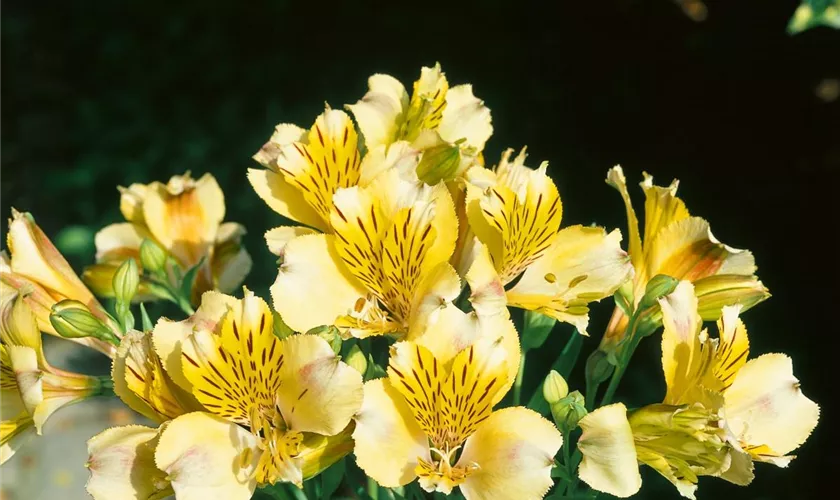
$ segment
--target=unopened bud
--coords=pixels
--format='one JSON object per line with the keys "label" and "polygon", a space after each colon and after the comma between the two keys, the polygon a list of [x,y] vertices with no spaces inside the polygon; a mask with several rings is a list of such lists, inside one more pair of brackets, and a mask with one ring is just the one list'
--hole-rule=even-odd
{"label": "unopened bud", "polygon": [[680,281],[670,276],[660,274],[655,276],[648,281],[644,294],[638,306],[639,310],[647,309],[651,307],[658,306],[658,300],[663,297],[673,292]]}
{"label": "unopened bud", "polygon": [[112,282],[116,300],[125,304],[129,304],[137,292],[139,284],[139,274],[137,264],[133,258],[129,258],[121,264],[114,275]]}
{"label": "unopened bud", "polygon": [[54,305],[49,318],[53,327],[60,336],[67,338],[79,338],[92,337],[116,344],[119,340],[108,327],[94,315],[90,311],[84,304],[76,300],[66,299]]}
{"label": "unopened bud", "polygon": [[551,370],[544,382],[542,390],[545,400],[550,404],[554,404],[556,403],[569,394],[568,385],[564,378],[555,370]]}
{"label": "unopened bud", "polygon": [[553,419],[563,434],[565,434],[576,428],[580,420],[588,413],[585,407],[585,402],[584,398],[579,391],[574,391],[550,406]]}
{"label": "unopened bud", "polygon": [[308,331],[307,334],[313,334],[318,336],[325,340],[337,355],[341,351],[342,340],[339,331],[335,326],[329,325],[322,326],[316,327]]}
{"label": "unopened bud", "polygon": [[444,143],[425,150],[416,168],[416,172],[419,179],[429,185],[434,185],[443,180],[450,180],[454,178],[459,168],[461,161],[460,146]]}
{"label": "unopened bud", "polygon": [[157,273],[165,270],[166,266],[167,254],[165,250],[152,240],[148,239],[144,239],[140,246],[140,257],[141,263],[144,269],[152,273]]}
{"label": "unopened bud", "polygon": [[368,364],[366,357],[359,347],[357,345],[353,345],[344,361],[347,364],[364,376],[367,370]]}
{"label": "unopened bud", "polygon": [[594,351],[587,360],[585,368],[585,373],[588,386],[589,385],[595,386],[607,380],[612,374],[615,367],[610,361],[608,354],[599,349]]}

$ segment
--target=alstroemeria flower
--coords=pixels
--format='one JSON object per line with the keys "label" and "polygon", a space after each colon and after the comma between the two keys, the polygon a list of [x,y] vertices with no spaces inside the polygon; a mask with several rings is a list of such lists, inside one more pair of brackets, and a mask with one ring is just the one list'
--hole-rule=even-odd
{"label": "alstroemeria flower", "polygon": [[[608,171],[607,183],[619,191],[624,201],[628,220],[629,246],[628,251],[635,270],[632,294],[627,300],[636,305],[643,295],[648,280],[659,274],[693,282],[699,291],[700,307],[705,320],[719,319],[722,305],[741,304],[746,310],[770,296],[767,290],[754,275],[756,268],[753,256],[749,251],[735,249],[719,242],[712,234],[708,222],[701,218],[691,216],[682,200],[676,196],[678,185],[677,180],[667,187],[654,186],[652,177],[645,173],[641,186],[645,193],[644,234],[640,233],[639,224],[627,189],[625,176],[619,165]],[[601,350],[613,349],[623,338],[629,318],[617,306],[601,343]]]}
{"label": "alstroemeria flower", "polygon": [[601,228],[573,226],[560,230],[562,206],[556,186],[546,174],[546,162],[535,170],[526,167],[524,149],[511,163],[510,156],[513,150],[507,150],[494,171],[476,167],[467,172],[466,210],[472,231],[488,248],[502,281],[506,285],[521,277],[506,294],[509,305],[539,312],[550,317],[573,324],[584,335],[588,324],[588,304],[613,294],[618,287],[631,277],[633,270],[626,253],[620,249],[621,234],[617,229],[609,234]]}
{"label": "alstroemeria flower", "polygon": [[41,436],[44,422],[58,409],[98,394],[107,383],[100,378],[69,372],[52,367],[47,361],[43,353],[41,336],[35,316],[22,297],[7,295],[0,300],[0,344],[2,351],[0,361],[2,365],[3,411],[3,460],[9,458],[15,451],[17,444],[11,444],[12,438],[25,433],[30,426]]}
{"label": "alstroemeria flower", "polygon": [[424,320],[420,312],[425,301],[436,300],[441,303],[453,300],[460,293],[460,283],[455,272],[448,263],[457,238],[457,221],[449,192],[443,184],[429,186],[419,181],[413,172],[391,167],[380,174],[367,186],[340,189],[335,193],[330,214],[332,233],[298,236],[285,245],[277,279],[271,289],[275,308],[292,330],[305,331],[317,326],[336,324],[342,331],[358,337],[388,333],[405,333],[409,327],[420,328]]}
{"label": "alstroemeria flower", "polygon": [[152,347],[152,333],[132,330],[125,334],[112,365],[112,376],[114,391],[127,406],[153,421],[162,422],[173,419],[183,414],[204,409],[190,392],[178,386],[164,369],[162,362]]}
{"label": "alstroemeria flower", "polygon": [[513,326],[505,315],[466,314],[448,306],[430,328],[415,341],[401,341],[392,347],[387,378],[366,382],[364,403],[356,417],[355,452],[359,466],[382,486],[397,487],[418,479],[424,490],[448,493],[457,486],[467,499],[541,498],[553,484],[550,474],[554,456],[562,444],[562,437],[555,427],[536,412],[520,407],[492,411],[514,382],[519,355],[518,340]]}
{"label": "alstroemeria flower", "polygon": [[[256,485],[287,481],[298,485],[302,484],[307,457],[315,446],[329,446],[331,450],[341,450],[341,443],[328,437],[350,433],[345,432],[352,416],[360,406],[363,392],[361,376],[337,357],[327,342],[315,335],[293,335],[282,340],[273,335],[273,313],[263,301],[247,291],[243,300],[225,299],[218,323],[193,321],[194,332],[187,338],[174,344],[158,343],[155,335],[159,354],[164,360],[177,351],[181,358],[180,367],[192,393],[209,413],[192,413],[174,419],[162,434],[156,453],[158,466],[172,478],[172,485],[178,497],[191,498],[210,487],[196,473],[211,474],[210,461],[229,456],[240,460],[242,472],[234,477],[214,478],[212,483],[231,492],[226,498],[249,498]],[[213,446],[219,448],[218,452],[197,454],[196,450]],[[218,437],[218,442],[206,441],[205,432]],[[161,347],[168,345],[173,350],[165,352]],[[254,465],[251,471],[244,464]]]}
{"label": "alstroemeria flower", "polygon": [[451,179],[474,161],[481,161],[481,154],[493,131],[490,111],[481,100],[475,97],[469,84],[459,85],[451,88],[439,64],[431,68],[423,66],[419,80],[415,82],[410,96],[403,85],[392,76],[381,74],[372,75],[368,80],[369,90],[365,96],[355,104],[346,106],[354,115],[361,131],[368,151],[388,147],[398,141],[408,141],[423,151],[442,143],[457,145],[464,160],[458,158],[459,165],[446,176]]}
{"label": "alstroemeria flower", "polygon": [[0,466],[10,459],[16,452],[35,432],[34,420],[25,407],[23,403],[15,374],[11,366],[11,362],[6,345],[0,343]]}
{"label": "alstroemeria flower", "polygon": [[[214,177],[209,173],[194,181],[188,174],[173,176],[167,183],[153,182],[147,185],[136,183],[121,189],[120,209],[127,222],[112,224],[99,231],[96,236],[97,264],[87,268],[83,277],[99,296],[114,296],[111,280],[118,267],[129,257],[134,257],[139,264],[139,250],[143,239],[150,239],[165,249],[183,269],[188,269],[205,259],[193,288],[193,301],[197,302],[204,291],[215,289],[229,293],[240,285],[251,268],[251,258],[240,242],[245,230],[241,224],[223,221],[225,213],[224,195]],[[151,298],[144,291],[142,282],[139,297]]]}
{"label": "alstroemeria flower", "polygon": [[619,496],[629,496],[638,490],[641,483],[636,465],[637,461],[651,466],[672,482],[683,496],[693,499],[699,475],[712,475],[740,485],[748,484],[753,478],[752,461],[767,461],[783,467],[793,458],[785,455],[801,445],[817,424],[820,407],[803,395],[793,374],[791,359],[781,354],[770,354],[748,361],[748,342],[746,330],[738,318],[739,306],[724,307],[718,326],[720,338],[710,339],[702,324],[694,289],[690,282],[682,281],[673,293],[660,300],[664,327],[662,345],[667,394],[662,404],[650,405],[628,413],[622,404],[603,407],[586,416],[580,423],[584,431],[578,444],[585,458],[580,469],[580,477],[595,489]]}
{"label": "alstroemeria flower", "polygon": [[[0,254],[0,295],[5,301],[19,294],[35,314],[39,330],[59,337],[49,319],[51,309],[56,303],[66,299],[77,300],[82,303],[97,317],[112,328],[116,335],[121,335],[120,330],[91,292],[82,282],[65,259],[35,222],[31,214],[12,209],[12,217],[9,222],[7,238],[7,244],[11,255]],[[91,337],[69,339],[97,350],[110,357],[114,355],[115,347],[110,343]]]}

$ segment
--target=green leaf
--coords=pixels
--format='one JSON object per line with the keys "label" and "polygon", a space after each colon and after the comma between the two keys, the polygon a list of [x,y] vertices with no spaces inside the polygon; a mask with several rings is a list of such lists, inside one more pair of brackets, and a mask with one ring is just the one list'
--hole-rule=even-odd
{"label": "green leaf", "polygon": [[524,325],[522,330],[521,341],[523,350],[535,349],[541,347],[544,343],[557,321],[555,319],[534,311],[527,310],[524,314]]}
{"label": "green leaf", "polygon": [[147,312],[144,304],[140,303],[141,318],[143,331],[146,332],[153,330],[153,324]]}
{"label": "green leaf", "polygon": [[[557,371],[560,375],[567,379],[575,365],[579,356],[583,343],[583,337],[575,329],[572,333],[561,353],[552,365],[550,369]],[[544,415],[548,414],[550,410],[549,406],[542,393],[542,386],[533,395],[529,401],[527,407]]]}
{"label": "green leaf", "polygon": [[180,286],[180,294],[188,300],[191,296],[193,286],[198,272],[201,267],[204,263],[205,259],[203,256],[202,259],[194,266],[189,269],[184,276]]}
{"label": "green leaf", "polygon": [[345,460],[341,459],[321,473],[321,498],[330,499],[342,482],[346,468]]}

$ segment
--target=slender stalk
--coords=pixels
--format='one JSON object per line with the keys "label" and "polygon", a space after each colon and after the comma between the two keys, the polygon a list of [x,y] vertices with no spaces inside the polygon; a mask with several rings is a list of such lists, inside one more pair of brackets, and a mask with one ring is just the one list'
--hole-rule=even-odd
{"label": "slender stalk", "polygon": [[524,376],[526,361],[527,350],[523,349],[521,353],[519,369],[514,383],[513,390],[513,406],[519,406],[521,399],[521,388]]}
{"label": "slender stalk", "polygon": [[368,495],[374,500],[378,500],[379,485],[373,478],[369,477],[367,479],[367,491]]}

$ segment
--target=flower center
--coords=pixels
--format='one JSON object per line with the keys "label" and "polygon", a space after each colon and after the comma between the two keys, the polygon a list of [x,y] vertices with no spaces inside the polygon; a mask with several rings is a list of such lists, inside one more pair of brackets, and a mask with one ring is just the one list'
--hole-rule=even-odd
{"label": "flower center", "polygon": [[464,482],[468,475],[479,469],[479,465],[474,463],[462,465],[457,464],[457,452],[461,447],[460,445],[450,449],[447,444],[445,451],[437,448],[431,448],[431,462],[418,457],[418,464],[415,471],[419,478],[419,483],[423,489],[430,493],[435,491],[447,494],[451,493],[452,489]]}

